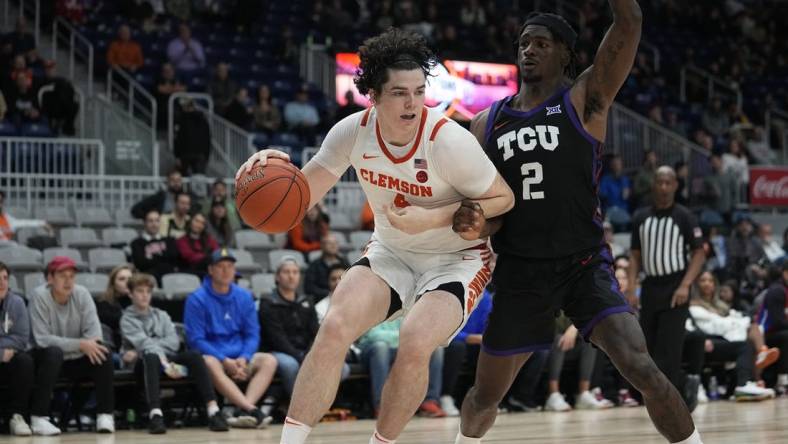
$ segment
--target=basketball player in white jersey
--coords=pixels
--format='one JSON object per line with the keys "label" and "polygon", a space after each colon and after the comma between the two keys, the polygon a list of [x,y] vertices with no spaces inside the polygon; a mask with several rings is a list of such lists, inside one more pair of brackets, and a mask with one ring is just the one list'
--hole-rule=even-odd
{"label": "basketball player in white jersey", "polygon": [[[485,214],[501,215],[513,206],[513,195],[472,134],[434,110],[424,107],[426,76],[436,60],[422,36],[394,29],[366,41],[359,50],[361,62],[355,82],[361,94],[369,94],[373,107],[343,119],[330,130],[317,155],[302,169],[311,189],[310,207],[317,204],[350,166],[354,167],[375,215],[375,230],[362,258],[349,269],[333,294],[329,310],[312,347],[301,366],[281,438],[282,444],[301,444],[332,403],[338,387],[342,365],[349,346],[368,329],[384,320],[404,316],[396,360],[383,390],[377,427],[369,443],[393,443],[423,400],[427,389],[429,357],[438,346],[445,345],[460,331],[491,275],[486,240],[467,241],[451,230],[452,214],[461,204],[481,207]],[[265,164],[267,157],[289,158],[285,153],[265,149],[251,157],[238,171],[249,171],[255,163]]]}

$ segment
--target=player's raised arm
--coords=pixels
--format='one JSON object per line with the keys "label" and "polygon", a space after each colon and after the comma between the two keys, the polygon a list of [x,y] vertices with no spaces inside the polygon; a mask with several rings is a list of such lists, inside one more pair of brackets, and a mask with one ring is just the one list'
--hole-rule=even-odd
{"label": "player's raised arm", "polygon": [[604,126],[596,128],[588,123],[596,116],[606,116],[607,111],[612,104],[616,95],[628,76],[633,65],[641,35],[642,15],[640,7],[637,0],[609,0],[613,14],[613,21],[597,51],[593,65],[580,75],[572,91],[572,101],[578,112],[582,117],[584,126],[595,136],[604,136]]}

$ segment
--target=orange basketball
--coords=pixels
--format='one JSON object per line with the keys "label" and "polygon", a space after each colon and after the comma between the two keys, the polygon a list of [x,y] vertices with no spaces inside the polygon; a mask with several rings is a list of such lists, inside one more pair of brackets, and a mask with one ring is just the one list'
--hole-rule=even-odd
{"label": "orange basketball", "polygon": [[265,166],[256,165],[249,173],[242,174],[236,181],[236,206],[244,222],[255,230],[267,233],[279,233],[288,231],[302,221],[310,201],[310,192],[308,184],[304,176],[298,168],[289,162],[276,158],[269,158]]}

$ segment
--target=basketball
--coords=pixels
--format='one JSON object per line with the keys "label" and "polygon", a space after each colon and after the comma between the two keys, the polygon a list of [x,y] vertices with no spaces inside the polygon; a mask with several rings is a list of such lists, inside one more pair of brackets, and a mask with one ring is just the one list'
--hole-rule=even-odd
{"label": "basketball", "polygon": [[250,172],[242,174],[236,181],[236,206],[243,221],[255,230],[271,234],[285,232],[293,228],[303,219],[310,201],[310,192],[308,184],[302,172],[295,166],[287,161],[276,158],[269,158],[265,166],[256,165]]}

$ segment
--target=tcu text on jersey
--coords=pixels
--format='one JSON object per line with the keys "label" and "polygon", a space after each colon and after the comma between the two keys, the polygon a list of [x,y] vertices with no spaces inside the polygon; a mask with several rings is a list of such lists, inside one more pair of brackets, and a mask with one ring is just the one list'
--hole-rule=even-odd
{"label": "tcu text on jersey", "polygon": [[537,145],[549,151],[553,151],[558,147],[560,130],[557,126],[547,125],[537,125],[534,127],[523,127],[517,130],[513,130],[503,134],[497,138],[497,145],[499,149],[503,149],[503,160],[505,161],[509,159],[514,155],[513,144],[516,140],[519,149],[525,152],[535,149]]}

